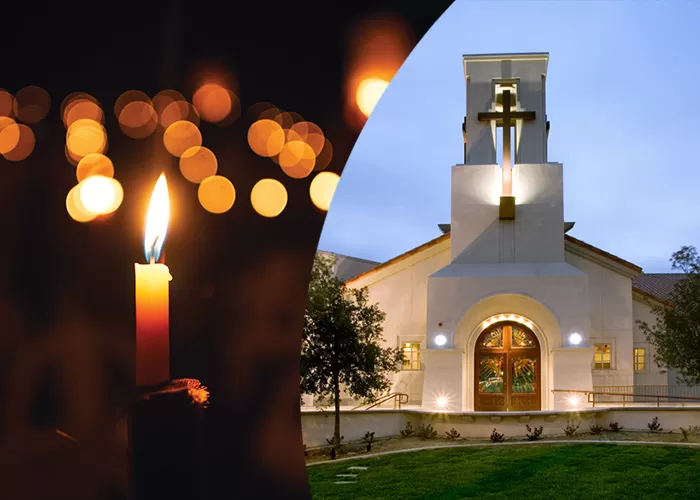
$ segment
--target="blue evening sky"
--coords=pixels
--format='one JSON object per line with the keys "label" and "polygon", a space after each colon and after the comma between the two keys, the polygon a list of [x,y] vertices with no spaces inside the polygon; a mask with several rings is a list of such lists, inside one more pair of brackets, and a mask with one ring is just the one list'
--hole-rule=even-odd
{"label": "blue evening sky", "polygon": [[569,234],[643,267],[645,272],[669,272],[671,254],[684,245],[700,246],[700,211],[695,201],[700,181],[700,29],[700,2],[594,1],[483,1],[457,0],[419,42],[391,83],[364,128],[346,166],[327,217],[319,249],[377,261],[387,260],[440,235],[437,223],[450,223],[450,167],[463,162],[462,122],[467,105],[461,55],[479,53],[550,52],[547,86],[547,113],[550,121],[549,160],[564,164],[565,220],[577,222]]}

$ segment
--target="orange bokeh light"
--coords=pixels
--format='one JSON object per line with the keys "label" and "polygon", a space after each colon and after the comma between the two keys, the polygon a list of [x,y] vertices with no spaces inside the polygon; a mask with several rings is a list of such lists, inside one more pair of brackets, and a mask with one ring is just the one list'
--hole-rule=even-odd
{"label": "orange bokeh light", "polygon": [[215,175],[208,177],[201,182],[198,189],[198,198],[202,207],[210,213],[219,214],[224,213],[231,209],[235,201],[236,194],[235,189],[231,181],[224,177]]}
{"label": "orange bokeh light", "polygon": [[0,154],[5,155],[14,149],[18,144],[20,140],[20,135],[21,131],[18,124],[12,118],[4,116],[0,116]]}
{"label": "orange bokeh light", "polygon": [[193,104],[199,112],[202,119],[212,123],[217,123],[221,122],[227,118],[237,103],[237,99],[232,91],[217,83],[206,83],[200,86],[194,94],[192,100]]}
{"label": "orange bokeh light", "polygon": [[30,127],[24,124],[18,124],[17,126],[19,130],[19,141],[13,149],[3,154],[4,158],[10,161],[17,162],[21,161],[30,156],[34,149],[36,141],[34,133]]}
{"label": "orange bokeh light", "polygon": [[333,197],[340,179],[338,174],[331,172],[320,172],[315,176],[310,185],[310,198],[316,207],[324,211],[328,211]]}
{"label": "orange bokeh light", "polygon": [[61,106],[61,117],[67,129],[76,121],[80,119],[90,119],[104,124],[104,114],[99,101],[90,95],[83,92],[75,92],[65,98]]}
{"label": "orange bokeh light", "polygon": [[280,153],[278,159],[279,164],[284,173],[290,177],[297,179],[305,178],[312,172],[315,166],[316,157],[312,148],[306,142],[299,140],[293,140],[285,144]]}
{"label": "orange bokeh light", "polygon": [[359,83],[356,93],[357,104],[361,112],[367,117],[369,117],[389,84],[387,81],[377,78],[368,78]]}
{"label": "orange bokeh light", "polygon": [[114,113],[117,118],[119,118],[124,108],[129,104],[133,102],[145,102],[152,106],[152,103],[149,96],[143,92],[138,90],[129,90],[122,93],[116,100],[114,106]]}
{"label": "orange bokeh light", "polygon": [[75,221],[82,223],[89,222],[95,219],[97,215],[87,210],[82,203],[79,195],[80,185],[75,185],[69,192],[66,198],[66,208],[69,215]]}
{"label": "orange bokeh light", "polygon": [[323,148],[316,158],[316,164],[314,170],[319,171],[323,170],[329,166],[332,160],[333,154],[333,150],[332,143],[325,137]]}
{"label": "orange bokeh light", "polygon": [[131,138],[138,139],[144,138],[150,136],[156,129],[158,125],[158,116],[153,106],[149,102],[138,100],[127,103],[122,109],[118,117],[119,125],[124,134]]}
{"label": "orange bokeh light", "polygon": [[202,136],[197,126],[191,122],[184,120],[180,120],[170,125],[166,130],[163,137],[164,144],[168,152],[174,156],[179,157],[190,148],[202,145]]}
{"label": "orange bokeh light", "polygon": [[285,143],[285,131],[279,123],[269,119],[261,119],[252,124],[248,132],[248,142],[252,150],[261,157],[272,157],[280,153]]}
{"label": "orange bokeh light", "polygon": [[251,203],[255,211],[262,216],[270,218],[276,217],[282,213],[286,206],[288,201],[288,194],[286,189],[282,183],[274,179],[267,178],[259,181],[255,184],[251,191]]}
{"label": "orange bokeh light", "polygon": [[97,215],[105,215],[116,211],[122,203],[124,194],[122,186],[116,179],[99,175],[95,175],[86,178],[78,184],[78,189],[79,201],[87,212]]}
{"label": "orange bokeh light", "polygon": [[83,180],[92,175],[100,175],[106,177],[114,177],[114,168],[113,163],[109,158],[102,154],[98,153],[93,153],[86,156],[79,161],[76,168],[76,175],[78,182]]}
{"label": "orange bokeh light", "polygon": [[386,86],[383,82],[390,82],[409,54],[413,45],[413,37],[404,21],[396,17],[386,16],[359,23],[354,27],[354,31],[349,38],[348,59],[347,65],[348,71],[345,83],[346,92],[345,103],[345,118],[349,125],[355,128],[361,128],[381,95]]}
{"label": "orange bokeh light", "polygon": [[192,123],[196,126],[199,126],[200,122],[200,116],[196,108],[188,102],[184,100],[179,100],[168,103],[160,114],[160,124],[165,130],[177,121],[188,121]]}
{"label": "orange bokeh light", "polygon": [[181,155],[179,164],[182,175],[189,181],[196,184],[201,183],[203,180],[216,174],[218,167],[218,162],[214,153],[208,148],[199,146],[195,146],[188,149]]}
{"label": "orange bokeh light", "polygon": [[104,153],[107,145],[107,137],[105,129],[99,122],[89,119],[79,119],[71,124],[66,134],[66,145],[72,156],[81,158],[93,153]]}
{"label": "orange bokeh light", "polygon": [[13,109],[14,98],[11,93],[3,89],[0,89],[0,117],[12,117]]}
{"label": "orange bokeh light", "polygon": [[23,122],[32,124],[37,123],[45,118],[49,112],[51,104],[51,100],[47,91],[37,86],[27,86],[18,91],[14,98],[13,109],[15,117]]}

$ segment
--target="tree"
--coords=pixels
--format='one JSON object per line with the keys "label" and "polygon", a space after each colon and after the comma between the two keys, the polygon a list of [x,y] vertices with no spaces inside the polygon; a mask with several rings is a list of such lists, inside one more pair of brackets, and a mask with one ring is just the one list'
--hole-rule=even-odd
{"label": "tree", "polygon": [[700,256],[694,247],[685,246],[673,254],[671,260],[673,269],[680,270],[685,273],[685,277],[676,284],[670,296],[670,304],[652,305],[652,311],[656,318],[656,323],[652,326],[642,321],[636,321],[647,339],[655,348],[654,361],[662,368],[678,370],[678,381],[690,385],[700,384]]}
{"label": "tree", "polygon": [[302,343],[301,366],[301,393],[329,399],[335,406],[335,420],[333,447],[337,452],[340,447],[340,393],[342,384],[351,396],[366,401],[375,401],[377,397],[390,388],[389,374],[398,371],[402,360],[400,349],[382,347],[382,326],[385,316],[377,304],[369,304],[368,288],[350,289],[333,274],[335,258],[317,255],[314,262],[308,294]]}

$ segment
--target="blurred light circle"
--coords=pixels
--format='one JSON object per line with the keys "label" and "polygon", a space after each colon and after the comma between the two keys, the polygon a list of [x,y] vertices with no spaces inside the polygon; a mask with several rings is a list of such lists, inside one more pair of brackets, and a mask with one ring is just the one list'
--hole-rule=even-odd
{"label": "blurred light circle", "polygon": [[170,125],[166,130],[163,138],[165,146],[168,152],[174,156],[179,157],[190,148],[202,145],[202,136],[197,126],[191,122],[184,120],[180,120]]}
{"label": "blurred light circle", "polygon": [[368,118],[378,102],[389,84],[387,81],[377,78],[369,78],[362,81],[358,86],[356,94],[356,99],[358,107],[363,114]]}
{"label": "blurred light circle", "polygon": [[100,215],[108,214],[114,212],[121,204],[123,200],[123,189],[120,183],[115,179],[99,175],[95,175],[86,178],[79,183],[79,196],[82,206],[89,212],[93,214]]}
{"label": "blurred light circle", "polygon": [[316,164],[313,170],[319,171],[323,170],[329,166],[332,160],[333,152],[332,143],[327,139],[329,138],[324,138],[324,143],[323,147],[321,151],[318,155],[316,159]]}
{"label": "blurred light circle", "polygon": [[277,109],[274,104],[267,102],[260,102],[250,106],[246,112],[247,117],[253,122],[261,119],[261,114],[270,109]]}
{"label": "blurred light circle", "polygon": [[10,152],[19,144],[21,131],[20,127],[12,118],[4,116],[0,116],[0,154],[4,155]]}
{"label": "blurred light circle", "polygon": [[158,123],[158,117],[156,111],[150,102],[140,101],[132,101],[125,105],[122,109],[118,118],[120,127],[124,134],[131,138],[138,139],[144,138],[149,136],[156,130]]}
{"label": "blurred light circle", "polygon": [[4,158],[10,161],[17,162],[22,161],[31,155],[34,149],[36,141],[34,133],[30,127],[24,124],[18,124],[17,126],[19,130],[19,141],[13,149],[3,154]]}
{"label": "blurred light circle", "polygon": [[199,146],[195,146],[188,149],[181,155],[179,163],[181,173],[188,181],[197,184],[207,178],[215,175],[218,169],[218,162],[214,153],[208,148]]}
{"label": "blurred light circle", "polygon": [[104,113],[98,101],[90,95],[83,93],[75,93],[65,99],[62,107],[61,116],[66,128],[68,128],[76,121],[82,119],[90,119],[102,124],[104,123]]}
{"label": "blurred light circle", "polygon": [[311,122],[303,121],[294,124],[291,128],[301,136],[302,140],[311,146],[316,156],[320,155],[325,143],[325,138],[323,132],[319,126]]}
{"label": "blurred light circle", "polygon": [[76,175],[78,182],[79,182],[93,175],[98,175],[110,178],[114,176],[114,169],[113,162],[105,155],[98,153],[92,153],[79,160],[76,169]]}
{"label": "blurred light circle", "polygon": [[301,179],[307,177],[314,169],[316,157],[312,148],[306,143],[299,140],[295,140],[285,144],[280,153],[278,159],[281,169],[290,177],[297,179]]}
{"label": "blurred light circle", "polygon": [[66,144],[71,154],[82,158],[92,153],[102,153],[106,150],[107,140],[106,132],[104,128],[99,122],[89,119],[78,119],[70,125],[66,134]]}
{"label": "blurred light circle", "polygon": [[143,92],[138,90],[128,90],[123,93],[116,99],[114,107],[114,111],[115,117],[119,118],[124,108],[129,104],[135,102],[144,102],[152,105],[151,101],[149,96]]}
{"label": "blurred light circle", "polygon": [[216,83],[206,83],[197,89],[193,96],[193,104],[199,112],[202,119],[209,122],[215,123],[223,121],[231,112],[234,103],[231,92],[223,86]]}
{"label": "blurred light circle", "polygon": [[179,101],[174,101],[167,105],[165,107],[160,115],[160,123],[163,128],[167,130],[171,125],[179,121],[188,121],[192,123],[196,126],[199,126],[200,122],[200,116],[196,108],[188,102],[184,100],[177,100]]}
{"label": "blurred light circle", "polygon": [[255,211],[262,216],[270,218],[277,217],[286,207],[288,200],[288,195],[286,189],[282,183],[276,180],[267,178],[261,180],[256,183],[251,191],[251,203]]}
{"label": "blurred light circle", "polygon": [[224,213],[231,209],[235,201],[236,192],[234,187],[230,180],[222,176],[214,175],[202,180],[198,189],[198,199],[203,208],[209,212],[215,214],[219,214]]}
{"label": "blurred light circle", "polygon": [[0,89],[0,117],[12,117],[13,109],[14,98],[11,93],[4,89]]}
{"label": "blurred light circle", "polygon": [[50,110],[51,100],[47,91],[37,86],[28,86],[23,88],[15,94],[13,109],[16,118],[26,123],[37,123],[46,117]]}
{"label": "blurred light circle", "polygon": [[154,108],[160,117],[164,109],[170,104],[174,102],[181,101],[186,101],[185,97],[179,92],[175,90],[171,89],[167,89],[159,92],[153,97],[152,102]]}
{"label": "blurred light circle", "polygon": [[315,206],[321,210],[328,211],[330,205],[339,181],[341,177],[337,174],[332,172],[320,172],[315,176],[310,185],[310,197]]}
{"label": "blurred light circle", "polygon": [[248,142],[252,150],[261,157],[273,157],[281,152],[285,142],[285,131],[277,122],[267,119],[261,119],[252,124],[248,132]]}
{"label": "blurred light circle", "polygon": [[66,208],[69,215],[75,221],[83,223],[92,221],[98,215],[92,213],[85,208],[80,200],[79,192],[80,185],[75,185],[69,192],[66,198]]}

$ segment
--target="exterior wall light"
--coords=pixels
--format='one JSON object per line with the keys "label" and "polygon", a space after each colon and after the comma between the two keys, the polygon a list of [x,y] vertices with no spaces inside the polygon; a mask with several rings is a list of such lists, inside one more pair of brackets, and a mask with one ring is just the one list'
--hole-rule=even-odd
{"label": "exterior wall light", "polygon": [[573,333],[569,335],[569,343],[572,345],[578,345],[582,342],[583,338],[580,334],[576,333]]}
{"label": "exterior wall light", "polygon": [[441,334],[439,334],[434,337],[434,342],[438,347],[442,347],[443,346],[447,343],[447,339],[445,335]]}

